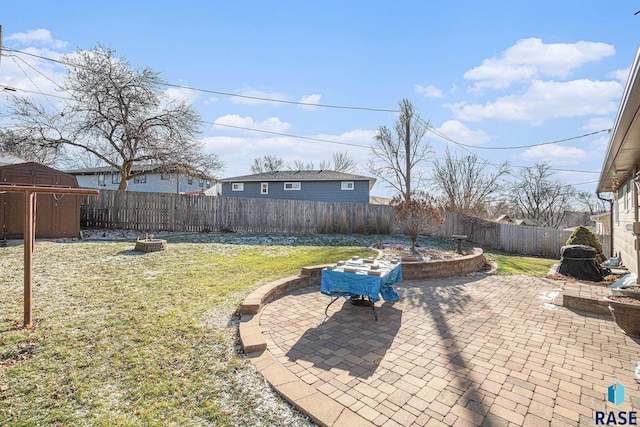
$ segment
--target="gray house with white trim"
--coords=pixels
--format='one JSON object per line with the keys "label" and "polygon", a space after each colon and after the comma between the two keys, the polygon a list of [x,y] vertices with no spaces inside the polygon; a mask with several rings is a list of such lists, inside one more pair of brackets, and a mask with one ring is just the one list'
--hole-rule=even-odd
{"label": "gray house with white trim", "polygon": [[[188,176],[177,172],[170,171],[160,173],[158,172],[141,175],[130,180],[126,191],[154,192],[165,193],[189,193],[193,194],[202,192],[208,195],[217,195],[216,184],[211,181]],[[118,189],[121,177],[118,171],[111,167],[107,166],[102,167],[86,168],[66,171],[66,173],[76,176],[76,178],[80,187],[114,190]],[[154,170],[153,166],[143,166],[134,167],[134,171],[145,171]]]}
{"label": "gray house with white trim", "polygon": [[376,182],[375,178],[327,170],[300,170],[296,171],[278,171],[226,178],[221,180],[222,185],[221,196],[273,199],[304,200],[311,201],[360,203],[369,203],[370,190]]}

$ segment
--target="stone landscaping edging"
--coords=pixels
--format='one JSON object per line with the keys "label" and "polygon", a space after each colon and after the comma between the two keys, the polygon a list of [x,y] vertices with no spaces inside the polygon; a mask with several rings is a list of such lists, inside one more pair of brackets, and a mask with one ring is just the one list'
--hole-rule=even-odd
{"label": "stone landscaping edging", "polygon": [[468,255],[447,260],[437,260],[422,262],[402,262],[402,270],[403,280],[417,280],[443,278],[456,276],[460,276],[479,271],[481,270],[485,263],[485,259],[481,248],[473,248],[472,253]]}

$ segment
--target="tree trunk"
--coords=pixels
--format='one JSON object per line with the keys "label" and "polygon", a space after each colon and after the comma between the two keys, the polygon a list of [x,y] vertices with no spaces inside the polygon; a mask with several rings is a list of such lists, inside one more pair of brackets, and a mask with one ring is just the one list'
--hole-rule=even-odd
{"label": "tree trunk", "polygon": [[121,175],[121,179],[118,187],[118,191],[126,191],[128,187],[128,180],[123,178]]}

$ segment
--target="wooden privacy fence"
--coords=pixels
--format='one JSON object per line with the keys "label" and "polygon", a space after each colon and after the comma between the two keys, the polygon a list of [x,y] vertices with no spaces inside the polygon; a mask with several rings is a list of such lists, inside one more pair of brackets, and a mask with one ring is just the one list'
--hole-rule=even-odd
{"label": "wooden privacy fence", "polygon": [[[388,234],[394,231],[393,214],[389,206],[384,205],[229,197],[136,192],[122,192],[111,190],[101,190],[99,196],[86,196],[81,211],[81,225],[88,228],[129,229],[143,231],[210,231],[225,230],[268,233],[329,233]],[[561,249],[572,232],[549,228],[531,227],[498,223],[454,213],[443,212],[445,220],[437,234],[448,239],[453,235],[467,235],[469,241],[482,247],[520,254],[559,258]],[[605,254],[609,254],[610,239],[606,236],[598,235]]]}
{"label": "wooden privacy fence", "polygon": [[[444,212],[445,221],[437,234],[442,237],[449,237],[455,234],[467,235],[469,241],[476,243],[484,247],[489,247],[503,251],[527,255],[541,256],[551,258],[560,258],[560,248],[564,245],[573,232],[550,228],[522,226],[511,224],[503,224],[471,217],[460,214]],[[608,236],[596,235],[603,246],[603,253],[609,254],[610,240]]]}
{"label": "wooden privacy fence", "polygon": [[229,230],[250,232],[323,233],[389,234],[393,226],[393,216],[389,206],[351,203],[338,203],[232,197],[172,194],[168,193],[122,192],[111,190],[101,190],[99,196],[86,196],[81,211],[81,223],[83,227],[148,231],[164,230],[169,231],[206,231]]}

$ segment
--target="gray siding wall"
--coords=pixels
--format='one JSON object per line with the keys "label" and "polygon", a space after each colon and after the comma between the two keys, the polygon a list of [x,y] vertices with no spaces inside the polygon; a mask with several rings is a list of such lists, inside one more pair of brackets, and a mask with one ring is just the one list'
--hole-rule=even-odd
{"label": "gray siding wall", "polygon": [[[162,179],[161,174],[152,174],[146,175],[146,182],[135,183],[134,179],[129,180],[127,191],[157,192],[170,193],[181,193],[206,190],[216,185],[208,181],[202,181],[202,187],[199,179],[193,178],[190,185],[188,176],[171,173],[165,176],[169,179]],[[112,174],[105,174],[104,186],[99,184],[98,175],[76,175],[79,187],[90,188],[117,190],[119,185],[113,181]]]}
{"label": "gray siding wall", "polygon": [[[268,182],[268,194],[261,194],[261,182],[244,182],[244,191],[232,191],[232,183],[226,182],[222,183],[222,195],[232,197],[243,197],[273,199],[302,200],[328,202],[369,203],[369,181],[347,181],[354,183],[354,190],[341,190],[341,181],[300,181],[301,186],[300,190],[284,190],[284,185],[285,181],[273,181],[275,182]],[[299,182],[297,181],[286,181],[287,182]]]}

